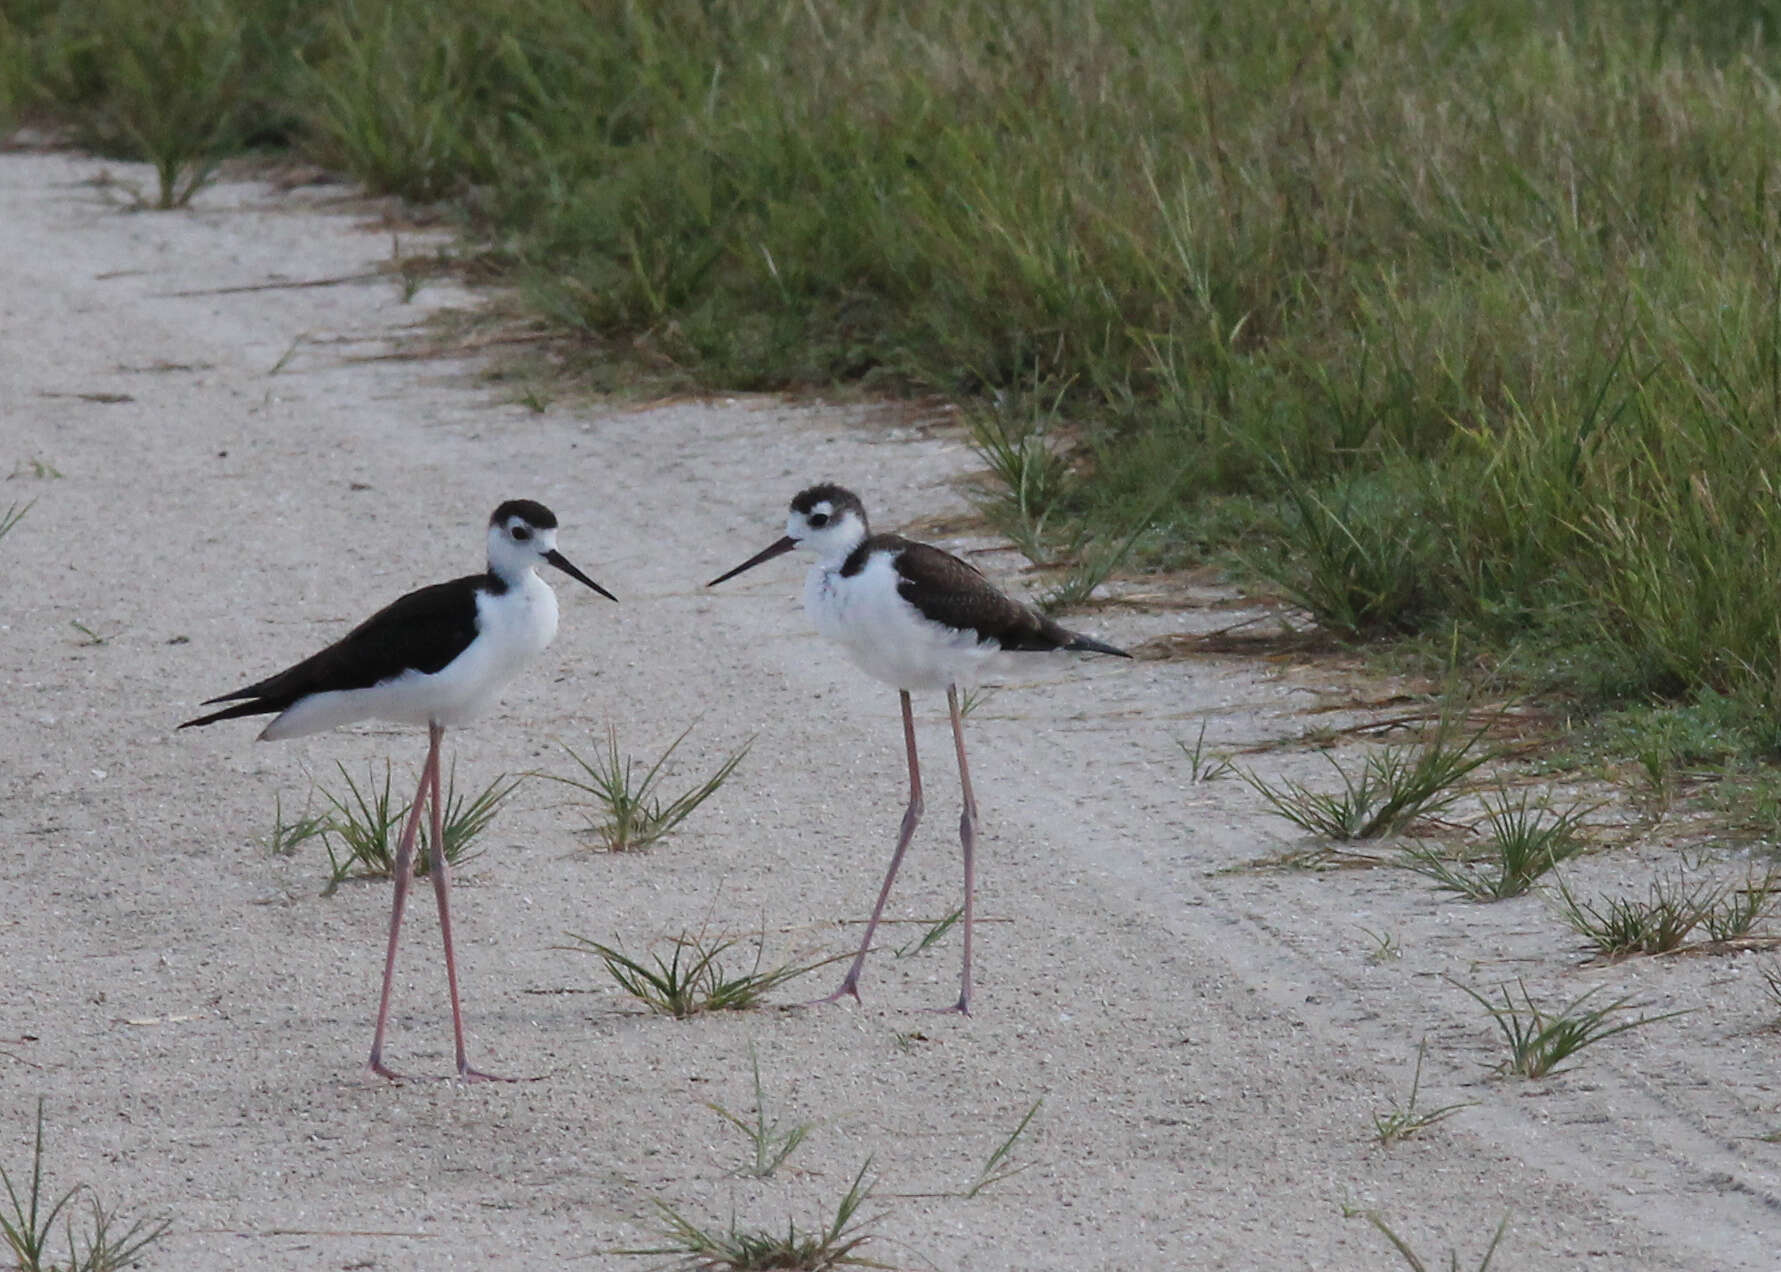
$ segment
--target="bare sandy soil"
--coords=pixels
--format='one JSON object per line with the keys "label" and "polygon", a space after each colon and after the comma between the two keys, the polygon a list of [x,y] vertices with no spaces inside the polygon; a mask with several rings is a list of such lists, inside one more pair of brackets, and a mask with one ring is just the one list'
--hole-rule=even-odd
{"label": "bare sandy soil", "polygon": [[[1547,900],[1467,905],[1400,871],[1279,872],[1237,868],[1296,842],[1240,781],[1192,782],[1177,738],[1225,751],[1360,717],[1305,713],[1358,692],[1342,666],[1305,660],[1029,658],[968,721],[984,821],[977,1015],[923,1015],[953,997],[959,945],[892,954],[958,898],[957,795],[940,700],[920,702],[929,809],[889,913],[900,922],[867,965],[863,1005],[672,1020],[641,1013],[587,956],[560,948],[572,932],[644,953],[682,931],[765,935],[767,961],[841,954],[857,939],[894,838],[904,785],[895,693],[859,678],[801,617],[801,564],[779,561],[709,593],[701,583],[777,536],[789,495],[824,477],[861,490],[880,525],[945,537],[973,457],[946,423],[765,399],[532,412],[466,358],[386,358],[431,312],[476,298],[436,282],[405,303],[374,216],[340,192],[227,182],[181,214],[130,213],[91,179],[110,164],[64,155],[0,155],[0,475],[0,504],[37,502],[0,548],[0,1163],[18,1179],[41,1094],[52,1184],[86,1181],[118,1213],[174,1218],[149,1266],[188,1269],[649,1267],[615,1250],[659,1243],[659,1201],[704,1224],[817,1225],[870,1159],[869,1255],[893,1267],[955,1269],[1379,1269],[1408,1266],[1352,1209],[1376,1209],[1432,1265],[1474,1268],[1507,1213],[1497,1268],[1765,1271],[1781,1266],[1777,1039],[1756,956],[1584,964]],[[321,848],[271,855],[274,809],[390,758],[405,794],[425,750],[419,734],[375,727],[259,745],[251,721],[175,734],[200,700],[277,670],[412,586],[479,569],[488,510],[523,495],[556,509],[564,552],[621,598],[616,607],[562,579],[559,640],[484,723],[447,737],[461,784],[566,763],[614,726],[624,749],[652,756],[691,724],[676,776],[690,782],[756,735],[737,776],[675,836],[645,855],[592,852],[562,788],[524,785],[454,894],[473,1060],[526,1083],[382,1082],[365,1072],[389,894],[381,883],[325,895]],[[1504,1080],[1494,1026],[1452,980],[1484,988],[1520,976],[1537,999],[1564,1002],[1596,986],[1684,1016],[1600,1042],[1557,1078]],[[451,1072],[451,1040],[433,914],[423,889],[406,928],[389,1060],[420,1075]],[[743,1177],[748,1144],[707,1105],[752,1113],[751,1047],[774,1119],[818,1126],[772,1179]],[[1244,617],[1193,593],[1184,607],[1100,609],[1071,623],[1127,646]],[[1415,1139],[1382,1149],[1371,1118],[1407,1098],[1418,1040],[1427,1038],[1421,1106],[1474,1103]],[[988,1156],[1040,1099],[1009,1180],[964,1197]],[[1322,758],[1294,747],[1243,757],[1265,777],[1329,778]],[[1636,852],[1577,868],[1583,891],[1635,876]],[[975,559],[1018,590],[1020,558],[994,550]],[[781,992],[788,1002],[831,989],[832,966]],[[361,275],[337,286],[238,289]]]}

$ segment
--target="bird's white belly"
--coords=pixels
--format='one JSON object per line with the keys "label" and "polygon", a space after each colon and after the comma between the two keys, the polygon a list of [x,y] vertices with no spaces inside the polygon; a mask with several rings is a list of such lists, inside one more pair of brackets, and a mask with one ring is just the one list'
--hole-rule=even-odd
{"label": "bird's white belly", "polygon": [[953,629],[924,618],[897,593],[898,576],[890,557],[874,555],[859,573],[845,578],[838,570],[819,565],[811,569],[806,579],[805,610],[820,633],[839,642],[859,669],[890,686],[907,691],[924,691],[971,685],[1000,647],[978,639],[975,633]]}

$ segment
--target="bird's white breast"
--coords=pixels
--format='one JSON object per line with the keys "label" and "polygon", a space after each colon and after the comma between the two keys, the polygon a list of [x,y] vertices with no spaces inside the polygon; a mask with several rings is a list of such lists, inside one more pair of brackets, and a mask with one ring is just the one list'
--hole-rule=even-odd
{"label": "bird's white breast", "polygon": [[872,552],[863,569],[850,576],[842,575],[838,562],[814,565],[806,576],[805,611],[820,634],[840,642],[856,665],[873,677],[903,691],[934,690],[973,683],[985,662],[999,652],[998,645],[980,640],[974,632],[957,630],[926,618],[899,594],[894,549]]}

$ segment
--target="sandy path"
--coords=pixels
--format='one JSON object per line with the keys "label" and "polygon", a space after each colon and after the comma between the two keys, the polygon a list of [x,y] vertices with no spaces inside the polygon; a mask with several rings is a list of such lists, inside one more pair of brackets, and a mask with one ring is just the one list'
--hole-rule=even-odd
{"label": "sandy path", "polygon": [[[1577,969],[1562,927],[1537,897],[1488,908],[1450,903],[1398,872],[1218,873],[1282,846],[1283,829],[1236,780],[1190,784],[1175,737],[1227,747],[1291,734],[1337,669],[1229,661],[1030,660],[969,722],[984,819],[977,1017],[920,1015],[952,997],[958,948],[868,962],[864,1007],[672,1021],[636,1013],[586,957],[554,948],[571,931],[639,950],[685,929],[768,932],[768,958],[846,950],[878,884],[903,799],[895,694],[855,678],[798,613],[800,567],[782,561],[708,594],[698,584],[775,537],[788,495],[824,476],[860,488],[884,529],[959,509],[969,450],[945,429],[860,427],[860,412],[757,400],[607,412],[513,406],[467,362],[370,360],[436,306],[472,302],[442,283],[404,304],[395,282],[195,295],[207,289],[360,273],[388,258],[390,238],[322,200],[231,183],[185,214],[124,214],[89,184],[97,161],[0,155],[0,474],[0,503],[38,501],[0,550],[0,668],[9,722],[0,751],[0,1166],[23,1170],[35,1098],[44,1095],[54,1179],[90,1181],[121,1214],[175,1217],[150,1265],[185,1268],[648,1267],[612,1249],[654,1243],[658,1199],[705,1223],[819,1223],[868,1156],[877,1185],[870,1255],[900,1268],[1369,1269],[1402,1266],[1377,1233],[1341,1207],[1376,1207],[1429,1261],[1474,1267],[1504,1211],[1511,1221],[1497,1267],[1772,1270],[1781,1221],[1775,1041],[1754,960],[1696,959]],[[514,495],[543,499],[562,518],[564,552],[622,598],[615,607],[565,582],[559,642],[485,723],[448,740],[464,782],[563,762],[612,722],[628,750],[655,751],[696,720],[682,772],[690,778],[758,732],[739,776],[677,836],[646,856],[590,854],[558,792],[538,781],[523,787],[455,894],[474,1060],[541,1080],[508,1086],[380,1082],[363,1072],[389,892],[367,884],[324,898],[321,849],[269,856],[274,804],[388,756],[409,783],[425,747],[418,734],[370,728],[263,746],[245,723],[174,735],[197,701],[278,668],[409,587],[477,568],[487,510]],[[1568,1075],[1530,1084],[1488,1078],[1498,1045],[1479,1008],[1442,977],[1484,986],[1520,974],[1539,995],[1571,997],[1596,984],[1696,1014],[1601,1043]],[[939,915],[956,902],[956,793],[939,702],[922,703],[930,807],[891,909],[896,918]],[[431,907],[421,892],[407,931],[389,1059],[415,1072],[449,1072],[450,1038]],[[774,1117],[822,1123],[784,1169],[765,1182],[736,1175],[747,1146],[705,1103],[750,1112],[752,1044]],[[1389,1152],[1372,1141],[1371,1115],[1407,1093],[1417,1039],[1427,1036],[1424,1104],[1479,1103]],[[1079,615],[1076,624],[1122,643],[1231,621],[1229,610]],[[1026,1171],[969,1199],[957,1194],[1038,1098],[1045,1104],[1012,1159]],[[1265,774],[1317,774],[1320,759],[1275,753],[1252,760]],[[1402,956],[1373,962],[1368,929],[1393,936]]]}

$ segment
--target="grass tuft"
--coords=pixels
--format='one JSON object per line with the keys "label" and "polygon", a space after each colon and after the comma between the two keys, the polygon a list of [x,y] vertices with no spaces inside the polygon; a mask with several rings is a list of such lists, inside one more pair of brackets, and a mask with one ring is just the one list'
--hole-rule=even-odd
{"label": "grass tuft", "polygon": [[664,1201],[655,1203],[666,1224],[662,1244],[652,1247],[614,1251],[619,1254],[673,1258],[674,1262],[666,1266],[686,1272],[823,1272],[842,1267],[885,1267],[859,1255],[860,1248],[874,1238],[859,1213],[871,1195],[868,1158],[837,1205],[833,1218],[813,1231],[801,1231],[789,1219],[783,1233],[738,1228],[733,1218],[726,1230],[700,1227]]}
{"label": "grass tuft", "polygon": [[4,513],[0,513],[0,539],[2,539],[17,526],[34,505],[37,500],[34,499],[21,505],[15,502],[10,504]]}
{"label": "grass tuft", "polygon": [[1544,802],[1534,803],[1525,789],[1516,800],[1506,791],[1500,791],[1494,804],[1488,796],[1484,799],[1489,840],[1482,850],[1457,863],[1424,844],[1405,847],[1403,865],[1436,881],[1438,887],[1477,901],[1494,901],[1523,895],[1544,874],[1583,850],[1584,844],[1577,832],[1583,817],[1595,807],[1576,806],[1553,813]]}
{"label": "grass tuft", "polygon": [[681,1019],[712,1011],[747,1010],[763,1006],[767,993],[822,964],[784,965],[763,972],[764,939],[756,946],[754,963],[746,973],[727,972],[720,958],[739,943],[737,937],[713,941],[684,932],[672,940],[668,959],[652,953],[651,964],[644,964],[615,948],[579,935],[568,934],[578,945],[563,947],[598,954],[611,978],[627,993],[653,1011]]}
{"label": "grass tuft", "polygon": [[[1413,1272],[1430,1272],[1429,1267],[1402,1236],[1393,1230],[1376,1210],[1348,1211],[1346,1217],[1363,1217],[1382,1235],[1387,1239]],[[1499,1223],[1477,1267],[1476,1272],[1487,1272],[1508,1229],[1509,1215],[1505,1214]],[[1458,1253],[1450,1249],[1446,1272],[1461,1272]]]}
{"label": "grass tuft", "polygon": [[[314,833],[321,836],[329,858],[330,877],[323,894],[328,896],[349,879],[381,879],[394,877],[396,848],[411,804],[393,802],[390,765],[387,761],[381,784],[373,776],[362,790],[343,764],[336,764],[348,789],[343,796],[324,789],[322,793],[332,808]],[[481,854],[475,844],[523,779],[500,775],[474,797],[459,792],[455,786],[455,762],[444,786],[445,805],[442,821],[444,857],[454,867]],[[417,831],[413,870],[418,878],[430,873],[431,816],[423,816]]]}
{"label": "grass tuft", "polygon": [[1263,797],[1274,812],[1306,830],[1340,842],[1375,838],[1397,831],[1419,816],[1431,816],[1452,804],[1462,793],[1459,784],[1466,776],[1495,757],[1494,749],[1480,745],[1489,724],[1463,736],[1452,718],[1445,715],[1417,746],[1390,746],[1366,755],[1359,775],[1353,775],[1325,754],[1344,784],[1341,793],[1322,793],[1288,780],[1274,787],[1251,771],[1238,770],[1238,775]]}
{"label": "grass tuft", "polygon": [[1596,1007],[1585,1006],[1602,988],[1592,989],[1555,1012],[1534,1003],[1523,982],[1517,981],[1522,1001],[1517,1005],[1506,983],[1498,987],[1503,995],[1501,1004],[1463,984],[1453,983],[1481,1004],[1491,1016],[1509,1046],[1509,1055],[1499,1067],[1503,1072],[1529,1078],[1539,1078],[1563,1071],[1564,1062],[1590,1045],[1624,1032],[1688,1013],[1676,1011],[1654,1016],[1640,1015],[1633,1019],[1616,1019],[1621,1013],[1642,1009],[1626,996]]}
{"label": "grass tuft", "polygon": [[605,752],[587,760],[568,746],[563,748],[582,771],[582,776],[540,775],[591,797],[595,817],[586,828],[609,852],[643,852],[670,833],[728,780],[752,746],[753,738],[729,756],[707,780],[668,799],[661,792],[665,766],[691,731],[690,725],[639,775],[640,761],[620,753],[615,729],[609,727]]}
{"label": "grass tuft", "polygon": [[[170,1219],[139,1220],[120,1232],[114,1232],[115,1217],[106,1212],[96,1197],[89,1196],[90,1214],[86,1232],[77,1232],[70,1206],[87,1188],[78,1185],[48,1204],[43,1192],[43,1099],[38,1100],[30,1178],[23,1188],[0,1166],[0,1183],[6,1190],[9,1213],[0,1213],[0,1237],[10,1251],[19,1272],[117,1272],[137,1262],[146,1248],[164,1236],[172,1224]],[[50,1252],[58,1218],[63,1218],[66,1260],[54,1258]]]}

